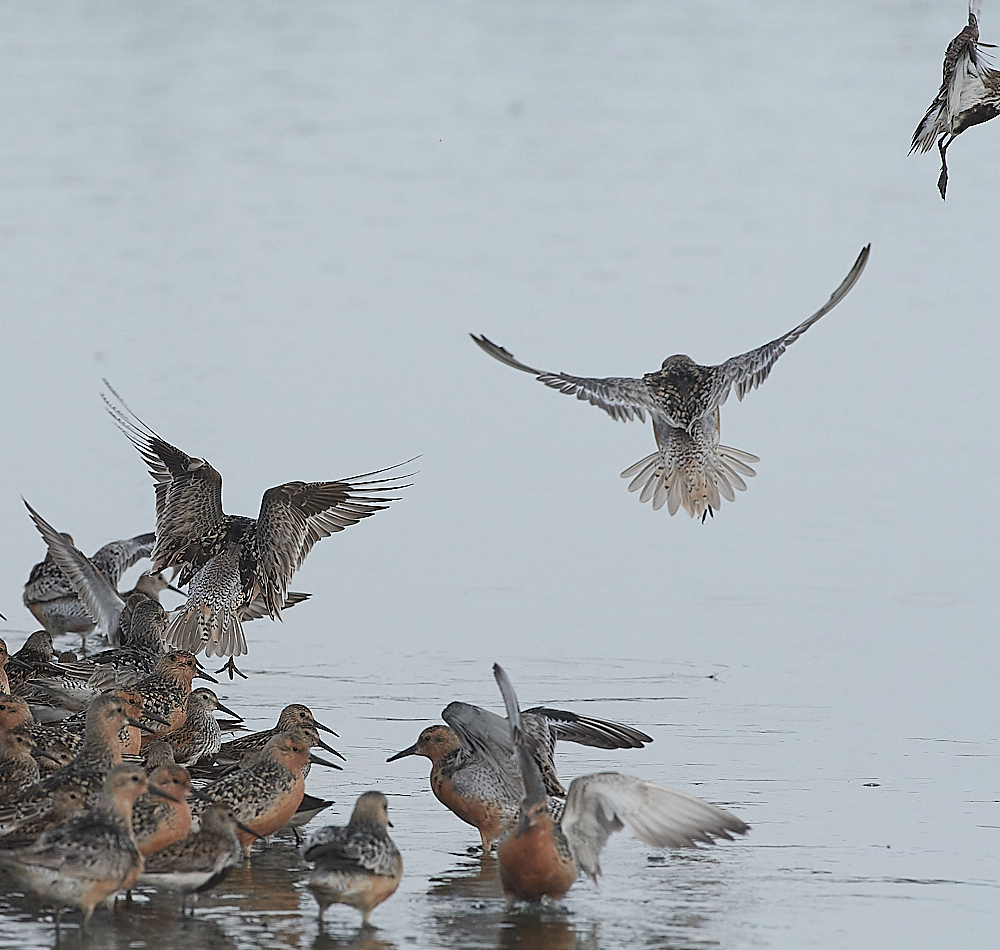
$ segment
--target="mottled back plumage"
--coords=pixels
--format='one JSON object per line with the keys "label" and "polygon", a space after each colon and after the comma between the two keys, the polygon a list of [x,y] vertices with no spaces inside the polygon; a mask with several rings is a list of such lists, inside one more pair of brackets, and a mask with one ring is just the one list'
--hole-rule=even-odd
{"label": "mottled back plumage", "polygon": [[247,652],[240,624],[242,610],[261,598],[268,615],[280,620],[290,580],[316,542],[384,509],[395,498],[387,494],[407,486],[396,477],[378,477],[384,470],[333,482],[291,481],[265,491],[257,519],[226,515],[222,507],[222,476],[205,460],[192,457],[165,441],[139,419],[111,389],[118,405],[104,397],[109,412],[146,462],[154,481],[157,517],[156,544],[151,555],[157,571],[172,567],[180,569],[179,584],[190,583],[187,603],[173,618],[166,637],[171,645],[196,652],[205,649],[206,655],[235,656]]}

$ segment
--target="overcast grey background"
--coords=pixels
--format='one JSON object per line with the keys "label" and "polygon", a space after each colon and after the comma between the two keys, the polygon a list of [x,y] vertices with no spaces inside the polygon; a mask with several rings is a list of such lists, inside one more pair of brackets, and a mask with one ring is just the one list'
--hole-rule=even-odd
{"label": "overcast grey background", "polygon": [[[28,3],[0,6],[0,399],[0,607],[12,647],[35,625],[19,601],[27,571],[45,552],[18,495],[89,553],[108,540],[153,529],[153,490],[140,458],[102,410],[100,377],[107,376],[149,425],[223,473],[226,510],[253,516],[267,486],[351,475],[419,456],[413,485],[390,510],[317,546],[292,586],[316,595],[276,624],[249,625],[249,670],[317,671],[429,695],[409,716],[434,719],[440,698],[496,703],[488,662],[503,658],[536,700],[606,696],[611,660],[650,678],[729,671],[697,709],[711,735],[658,736],[658,764],[713,761],[706,797],[743,803],[761,775],[810,777],[758,802],[741,876],[755,882],[754,912],[719,931],[770,945],[853,946],[884,926],[877,944],[995,946],[997,938],[996,487],[1000,464],[993,423],[997,398],[998,122],[972,129],[951,148],[949,201],[937,197],[937,155],[907,156],[910,134],[938,88],[942,51],[966,21],[963,3],[767,2]],[[870,265],[850,297],[784,354],[763,388],[722,408],[722,441],[762,457],[748,489],[705,525],[639,504],[617,473],[654,449],[649,425],[619,423],[486,358],[466,335],[482,331],[532,365],[583,375],[643,375],[676,351],[711,364],[780,336],[823,303],[869,240]],[[825,846],[838,834],[858,849],[822,910],[795,898],[768,899],[773,838]],[[933,882],[858,904],[851,880],[869,874]],[[914,861],[883,872],[865,866],[866,848],[910,845]],[[411,723],[370,754],[371,777],[386,753],[414,741]],[[396,915],[417,913],[425,885],[415,876]],[[282,704],[259,680],[229,694]],[[986,5],[982,38],[1000,41],[1000,10]],[[659,719],[635,706],[602,710],[640,724]],[[449,676],[465,660],[466,692],[455,695]],[[426,775],[415,767],[404,773],[426,797]]]}

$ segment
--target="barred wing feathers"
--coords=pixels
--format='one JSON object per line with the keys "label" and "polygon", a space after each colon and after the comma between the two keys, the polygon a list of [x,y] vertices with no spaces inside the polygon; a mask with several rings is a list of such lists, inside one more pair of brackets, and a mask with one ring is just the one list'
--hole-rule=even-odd
{"label": "barred wing feathers", "polygon": [[868,261],[871,244],[862,249],[849,273],[823,306],[806,320],[782,336],[758,348],[734,357],[715,367],[716,378],[711,401],[706,410],[706,414],[715,410],[726,402],[731,388],[735,388],[737,399],[742,400],[745,394],[759,386],[768,376],[774,364],[783,352],[814,324],[844,299],[860,277]]}
{"label": "barred wing feathers", "polygon": [[653,412],[658,408],[643,379],[625,378],[586,378],[534,369],[516,360],[510,352],[483,336],[471,335],[475,343],[489,355],[508,366],[532,374],[547,386],[586,401],[604,410],[615,420],[626,422],[636,418],[645,422],[645,411]]}
{"label": "barred wing feathers", "polygon": [[288,584],[316,542],[357,523],[383,509],[397,499],[381,493],[395,491],[409,486],[396,477],[372,478],[386,469],[342,480],[310,483],[293,481],[267,490],[263,497],[255,529],[257,545],[260,592],[269,613],[278,619],[285,604]]}
{"label": "barred wing feathers", "polygon": [[146,533],[134,538],[110,542],[97,551],[91,559],[95,567],[105,576],[112,587],[116,588],[122,574],[135,564],[139,560],[150,556],[155,543],[155,533]]}
{"label": "barred wing feathers", "polygon": [[152,552],[155,571],[190,562],[188,548],[210,533],[224,517],[222,505],[222,477],[206,460],[191,457],[159,436],[136,416],[105,380],[107,386],[119,403],[120,407],[102,394],[106,407],[118,426],[137,449],[147,465],[155,484],[157,521],[156,544]]}

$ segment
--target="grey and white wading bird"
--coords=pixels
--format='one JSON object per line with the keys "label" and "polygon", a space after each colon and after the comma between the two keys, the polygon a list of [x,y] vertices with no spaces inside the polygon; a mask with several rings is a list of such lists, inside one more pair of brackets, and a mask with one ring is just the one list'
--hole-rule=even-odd
{"label": "grey and white wading bird", "polygon": [[970,127],[990,120],[1000,115],[1000,71],[991,68],[984,50],[994,45],[979,43],[978,15],[981,4],[978,0],[969,3],[969,24],[950,42],[945,54],[941,87],[913,135],[910,152],[928,152],[936,143],[943,162],[937,185],[942,198],[946,197],[948,178],[946,152],[957,136]]}
{"label": "grey and white wading bird", "polygon": [[[49,551],[42,562],[34,565],[25,586],[22,599],[25,605],[41,624],[54,636],[66,633],[80,633],[84,641],[95,626],[95,619],[81,600],[75,586]],[[132,538],[108,543],[89,558],[79,554],[90,570],[101,575],[102,580],[117,593],[117,585],[121,575],[141,559],[150,556],[156,535],[149,533]],[[136,589],[146,589],[153,597],[168,586],[167,581],[158,575],[144,575]],[[73,537],[64,533],[59,536],[66,544],[73,546]]]}
{"label": "grey and white wading bird", "polygon": [[225,514],[222,507],[222,476],[204,459],[194,458],[162,439],[135,415],[105,380],[117,405],[107,396],[103,397],[109,413],[146,462],[155,484],[156,510],[156,541],[151,557],[155,570],[179,569],[178,585],[189,585],[187,603],[173,615],[165,641],[178,649],[227,657],[230,677],[235,670],[234,658],[248,652],[239,614],[260,595],[269,616],[280,621],[290,580],[316,542],[386,508],[396,497],[387,494],[409,486],[402,476],[378,477],[390,468],[330,482],[289,481],[265,491],[257,519]]}
{"label": "grey and white wading bird", "polygon": [[319,903],[319,921],[331,903],[347,904],[362,912],[362,927],[368,927],[371,911],[395,893],[403,874],[403,863],[400,853],[386,830],[391,824],[388,818],[386,797],[378,791],[367,791],[357,799],[348,824],[344,826],[327,826],[310,835],[300,849],[303,857],[315,865],[308,885]]}
{"label": "grey and white wading bird", "polygon": [[561,899],[575,881],[581,869],[595,882],[601,874],[599,857],[610,835],[628,826],[638,838],[655,847],[694,847],[699,843],[714,844],[716,839],[732,840],[732,836],[746,834],[750,827],[730,812],[688,794],[617,773],[599,773],[578,777],[571,783],[562,816],[557,819],[552,813],[542,775],[537,763],[538,754],[533,737],[524,728],[515,691],[504,670],[495,663],[494,674],[505,701],[510,732],[525,790],[517,819],[500,842],[497,853],[501,882],[509,904],[519,900],[534,902],[546,897]]}
{"label": "grey and white wading bird", "polygon": [[720,424],[719,410],[733,388],[739,400],[766,379],[779,355],[848,294],[864,270],[870,253],[870,243],[862,250],[849,273],[824,306],[792,330],[769,343],[714,366],[701,366],[685,355],[673,355],[664,360],[661,369],[640,378],[586,378],[534,369],[516,360],[510,352],[482,336],[471,336],[486,353],[508,366],[535,375],[543,384],[604,409],[614,419],[625,422],[650,414],[658,450],[620,473],[623,478],[632,478],[628,491],[640,491],[640,502],[652,501],[654,510],[666,504],[672,516],[683,506],[690,516],[704,518],[721,507],[721,497],[734,502],[734,491],[747,489],[743,477],[756,475],[748,463],[760,461],[755,455],[719,444]]}

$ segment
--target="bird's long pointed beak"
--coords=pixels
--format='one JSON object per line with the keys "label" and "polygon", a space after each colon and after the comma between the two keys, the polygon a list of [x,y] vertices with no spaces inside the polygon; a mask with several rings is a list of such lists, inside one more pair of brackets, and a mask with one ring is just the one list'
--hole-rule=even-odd
{"label": "bird's long pointed beak", "polygon": [[264,836],[260,835],[254,831],[242,822],[236,821],[236,825],[239,829],[252,836],[258,840],[263,840]]}
{"label": "bird's long pointed beak", "polygon": [[344,756],[338,751],[320,739],[318,743],[321,748],[339,757],[342,761],[346,761],[346,757]]}
{"label": "bird's long pointed beak", "polygon": [[44,758],[56,763],[60,763],[60,761],[57,757],[37,748],[32,749],[32,756],[36,758]]}
{"label": "bird's long pointed beak", "polygon": [[199,670],[194,674],[194,678],[199,678],[207,680],[215,684],[220,683],[217,679],[206,671]]}
{"label": "bird's long pointed beak", "polygon": [[331,762],[322,759],[314,754],[310,754],[309,761],[313,764],[321,765],[327,767],[333,768],[338,770],[342,770],[341,766]]}
{"label": "bird's long pointed beak", "polygon": [[387,758],[386,762],[391,762],[407,756],[420,754],[418,750],[419,741],[409,747]]}
{"label": "bird's long pointed beak", "polygon": [[180,804],[180,801],[156,786],[148,786],[148,792],[166,799],[175,803]]}
{"label": "bird's long pointed beak", "polygon": [[217,708],[224,713],[228,715],[232,716],[237,720],[241,722],[243,721],[243,718],[220,702],[217,701]]}
{"label": "bird's long pointed beak", "polygon": [[[147,727],[141,721],[134,718],[126,716],[126,720],[129,724],[137,727],[144,731],[155,734],[158,730]],[[143,713],[143,717],[148,720],[159,723],[168,728],[171,728],[171,723],[153,714],[147,713]]]}
{"label": "bird's long pointed beak", "polygon": [[173,585],[168,583],[166,589],[170,591],[174,592],[186,597],[187,596],[184,591]]}
{"label": "bird's long pointed beak", "polygon": [[339,738],[339,734],[329,727],[317,721],[313,720],[313,723],[317,730],[327,732],[331,734],[335,737]]}

